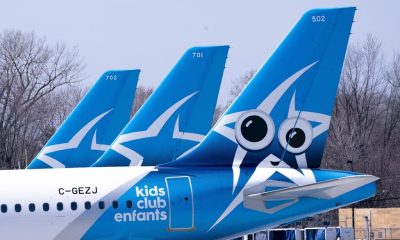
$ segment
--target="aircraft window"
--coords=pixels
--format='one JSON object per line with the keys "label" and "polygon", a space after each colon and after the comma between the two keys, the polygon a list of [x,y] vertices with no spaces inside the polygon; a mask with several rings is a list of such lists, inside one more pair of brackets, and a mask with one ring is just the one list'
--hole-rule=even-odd
{"label": "aircraft window", "polygon": [[87,210],[91,209],[91,203],[88,201],[86,201],[84,205],[85,205],[85,209]]}
{"label": "aircraft window", "polygon": [[47,211],[45,212],[49,211],[49,204],[47,203],[43,203],[43,207],[42,205],[43,209],[43,211]]}
{"label": "aircraft window", "polygon": [[28,206],[30,212],[34,212],[35,210],[35,204],[34,203],[30,203]]}
{"label": "aircraft window", "polygon": [[15,211],[17,212],[21,212],[21,204],[15,204]]}
{"label": "aircraft window", "polygon": [[105,208],[105,204],[104,201],[99,201],[98,206],[99,204],[99,209],[104,209]]}
{"label": "aircraft window", "polygon": [[75,202],[71,202],[71,209],[75,211],[76,209],[77,211],[77,203]]}
{"label": "aircraft window", "polygon": [[7,211],[7,205],[6,204],[2,204],[1,207],[1,211],[2,213],[6,213]]}
{"label": "aircraft window", "polygon": [[132,208],[133,205],[131,200],[127,200],[126,203],[126,207],[128,208]]}
{"label": "aircraft window", "polygon": [[57,204],[57,209],[58,211],[62,211],[63,209],[63,203],[59,202]]}
{"label": "aircraft window", "polygon": [[117,209],[119,204],[118,205],[118,201],[113,201],[112,204],[113,208],[116,209]]}

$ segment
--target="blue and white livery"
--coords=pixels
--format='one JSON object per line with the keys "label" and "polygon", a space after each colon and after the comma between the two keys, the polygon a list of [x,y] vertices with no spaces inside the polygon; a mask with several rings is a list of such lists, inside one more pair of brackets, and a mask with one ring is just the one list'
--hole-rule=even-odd
{"label": "blue and white livery", "polygon": [[229,46],[214,46],[210,47],[194,47],[186,51],[176,65],[122,131],[110,147],[93,166],[97,167],[112,166],[150,166],[172,161],[198,144],[211,128],[212,121],[227,56]]}
{"label": "blue and white livery", "polygon": [[119,71],[108,71],[103,74],[56,131],[36,157],[32,161],[27,168],[29,169],[52,168],[87,167],[92,165],[109,147],[112,142],[123,128],[129,120],[140,70],[121,70]]}
{"label": "blue and white livery", "polygon": [[375,196],[377,177],[355,173],[315,169],[311,168],[319,165],[346,48],[354,15],[355,8],[315,9],[307,12],[227,111],[219,122],[198,146],[174,161],[158,166],[61,169],[22,171],[2,171],[0,175],[0,230],[2,237],[10,239],[227,239],[268,228],[340,207]]}

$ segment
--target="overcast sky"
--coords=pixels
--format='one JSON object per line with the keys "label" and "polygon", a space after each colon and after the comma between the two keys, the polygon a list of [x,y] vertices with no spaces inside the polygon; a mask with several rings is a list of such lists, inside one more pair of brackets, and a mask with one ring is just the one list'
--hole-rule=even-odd
{"label": "overcast sky", "polygon": [[187,48],[199,45],[231,45],[220,94],[220,103],[228,97],[231,81],[252,69],[258,69],[305,11],[313,8],[330,7],[355,6],[360,10],[356,12],[355,23],[352,30],[351,42],[363,40],[368,33],[372,33],[382,41],[385,53],[389,56],[394,49],[400,50],[400,0],[363,1],[337,0],[282,0],[278,1],[256,0],[243,1],[227,0],[200,0],[196,1],[182,0],[166,1],[144,0],[140,1],[130,0],[95,1],[77,0],[60,1],[50,0],[8,0],[0,0],[0,30],[13,29],[29,32],[34,31],[37,35],[46,37],[49,42],[64,42],[69,46],[78,46],[87,66],[86,70],[88,77],[83,84],[90,85],[105,71],[111,69],[134,69],[138,68],[142,70],[139,84],[147,86],[157,86],[166,75]]}

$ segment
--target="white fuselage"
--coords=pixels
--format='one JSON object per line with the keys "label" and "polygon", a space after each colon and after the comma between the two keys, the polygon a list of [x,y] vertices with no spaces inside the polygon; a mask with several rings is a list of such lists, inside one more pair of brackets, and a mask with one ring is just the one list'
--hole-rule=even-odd
{"label": "white fuselage", "polygon": [[[153,167],[122,167],[120,168],[97,168],[96,170],[88,171],[84,168],[80,169],[23,170],[10,170],[0,171],[0,207],[3,212],[0,211],[0,228],[1,236],[12,236],[13,239],[63,239],[65,235],[59,235],[66,226],[71,223],[79,216],[86,211],[85,206],[85,202],[89,202],[92,206],[90,211],[91,215],[82,224],[91,224],[90,220],[95,218],[104,212],[95,204],[101,199],[109,199],[105,208],[109,207],[117,188],[121,191],[132,186],[150,172],[155,171]],[[77,205],[76,211],[71,209],[71,205],[74,201]],[[43,204],[49,204],[48,212],[43,209]],[[16,206],[21,205],[21,212],[16,211]],[[75,233],[77,237],[81,235],[79,231]],[[62,204],[63,209],[56,209]],[[34,203],[34,211],[32,208]],[[72,238],[70,234],[68,238]]]}

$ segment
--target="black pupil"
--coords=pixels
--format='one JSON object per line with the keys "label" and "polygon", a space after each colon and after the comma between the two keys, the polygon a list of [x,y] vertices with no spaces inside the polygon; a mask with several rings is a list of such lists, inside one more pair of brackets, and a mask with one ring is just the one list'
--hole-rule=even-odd
{"label": "black pupil", "polygon": [[[290,129],[286,135],[286,140],[290,146],[294,148],[298,148],[302,146],[305,142],[305,134],[303,130],[299,128],[293,128],[295,129]],[[290,137],[290,142],[289,140]]]}
{"label": "black pupil", "polygon": [[249,116],[242,122],[241,127],[241,132],[243,136],[247,141],[254,142],[258,142],[262,140],[266,136],[268,131],[268,127],[264,119],[258,116]]}

